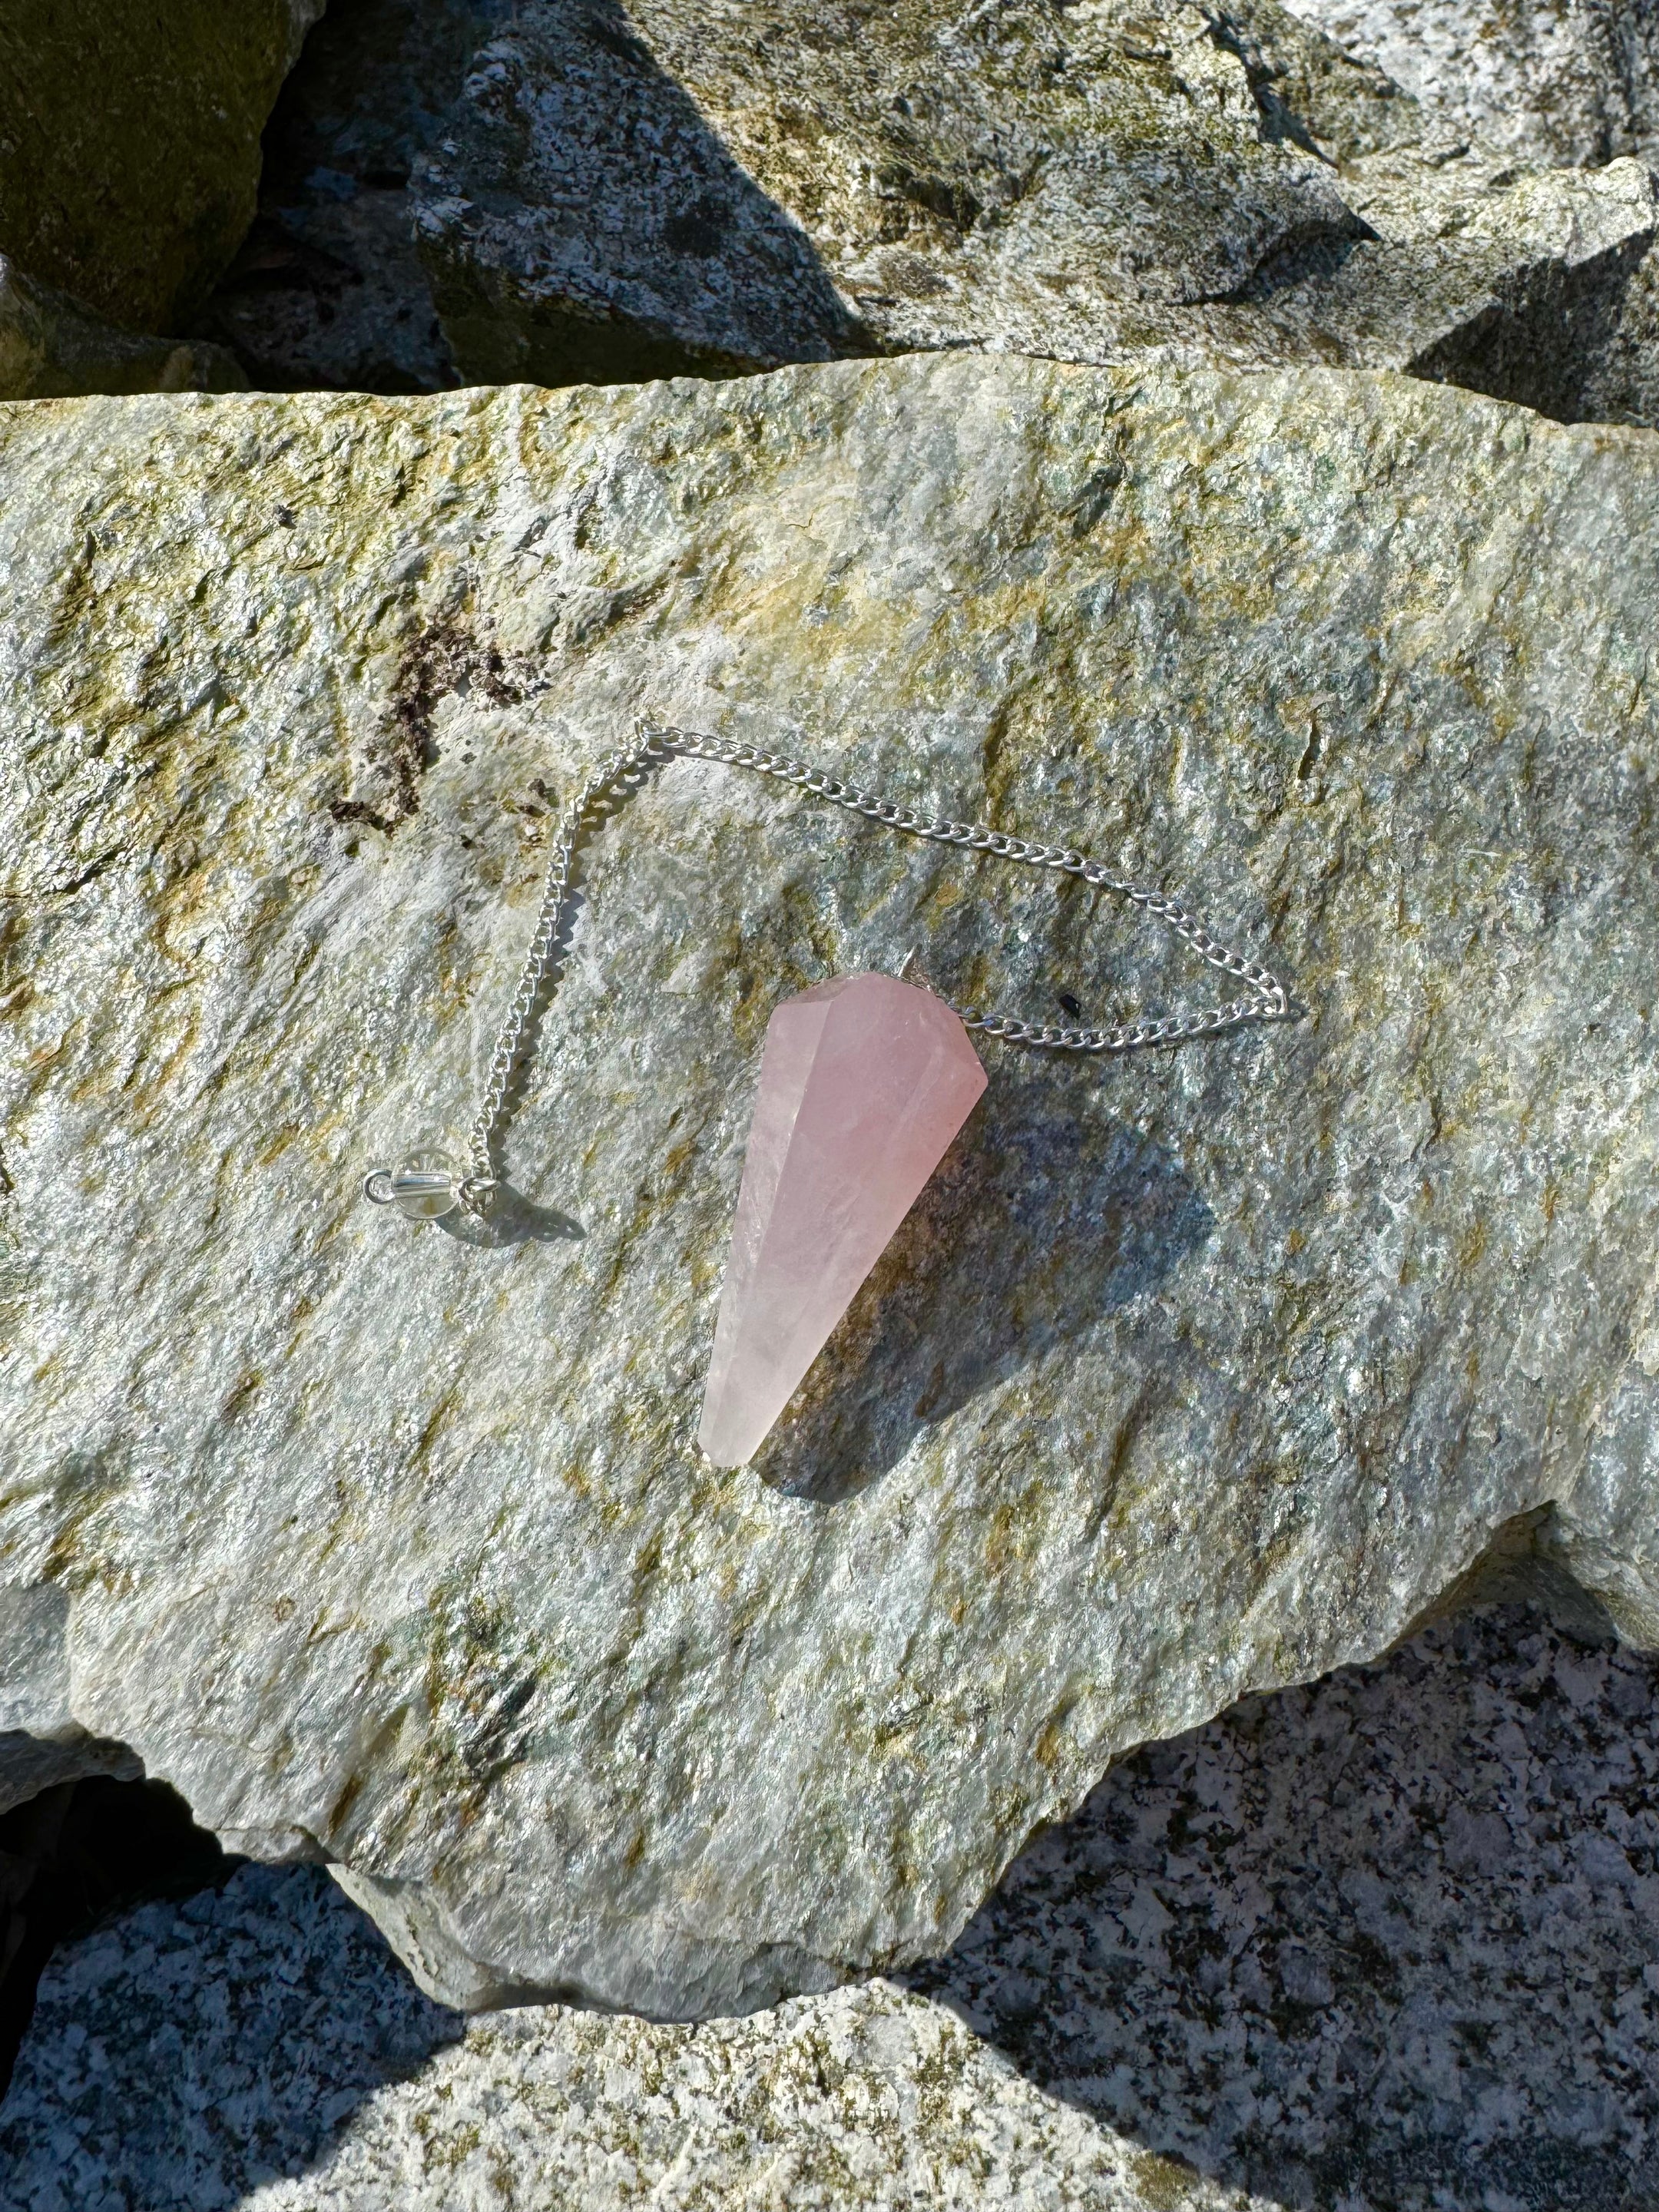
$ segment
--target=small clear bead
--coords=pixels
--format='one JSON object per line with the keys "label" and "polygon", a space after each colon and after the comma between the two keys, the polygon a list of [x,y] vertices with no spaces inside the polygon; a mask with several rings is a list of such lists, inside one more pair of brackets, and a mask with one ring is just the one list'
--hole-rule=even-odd
{"label": "small clear bead", "polygon": [[454,1158],[440,1146],[428,1144],[411,1152],[390,1174],[389,1195],[392,1203],[407,1218],[422,1219],[436,1218],[451,1212],[460,1201],[461,1170]]}

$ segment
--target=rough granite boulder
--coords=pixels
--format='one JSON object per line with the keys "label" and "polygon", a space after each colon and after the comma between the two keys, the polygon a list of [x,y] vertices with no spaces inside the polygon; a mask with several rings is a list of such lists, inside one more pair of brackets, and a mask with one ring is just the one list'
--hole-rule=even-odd
{"label": "rough granite boulder", "polygon": [[255,210],[262,130],[278,89],[325,0],[165,0],[141,9],[93,5],[90,0],[10,0],[0,15],[0,247],[39,282],[67,292],[107,320],[138,330],[174,331],[199,303],[240,243]]}
{"label": "rough granite boulder", "polygon": [[79,1940],[52,1960],[0,2120],[0,2193],[9,2212],[635,2212],[641,2204],[678,2212],[1286,2212],[1286,2207],[1389,2207],[1389,2212],[1643,2212],[1659,2192],[1659,1662],[1557,1631],[1520,1608],[1431,1628],[1381,1665],[1240,1705],[1192,1734],[1121,1761],[1079,1814],[1024,1853],[949,1955],[910,1977],[799,1998],[744,2020],[666,2025],[550,2005],[465,2020],[420,1996],[318,1869],[242,1867],[216,1895],[144,1906]]}
{"label": "rough granite boulder", "polygon": [[246,388],[247,379],[233,353],[208,341],[157,338],[122,331],[90,314],[69,295],[32,283],[0,253],[0,398],[13,399],[191,390],[234,391]]}
{"label": "rough granite boulder", "polygon": [[1443,127],[1485,141],[1516,159],[1532,162],[1594,166],[1626,155],[1659,155],[1659,15],[1644,0],[1288,0],[1292,11],[1410,91]]}
{"label": "rough granite boulder", "polygon": [[[239,1849],[327,1858],[437,1994],[471,2007],[539,1990],[665,2016],[741,2010],[947,1943],[1034,1827],[1072,1809],[1120,1751],[1389,1645],[1494,1547],[1541,1548],[1633,1638],[1659,1635],[1650,1402],[1658,1367],[1652,872],[1659,443],[1386,375],[1158,374],[934,356],[609,391],[64,401],[0,414],[6,889],[0,1571],[34,1656],[11,1729],[126,1747]],[[714,1473],[692,1445],[761,1034],[775,1000],[835,972],[923,962],[942,989],[1053,1018],[1211,997],[1206,974],[1109,900],[888,835],[727,771],[678,762],[594,833],[568,958],[504,1147],[509,1189],[488,1228],[409,1225],[362,1203],[364,1170],[434,1131],[463,1127],[536,909],[555,809],[643,712],[782,745],[933,809],[1076,842],[1191,898],[1288,976],[1305,1017],[1205,1047],[1098,1065],[987,1046],[989,1091],[788,1415],[749,1469]]]}
{"label": "rough granite boulder", "polygon": [[[1418,101],[1382,69],[1359,59],[1302,16],[1273,0],[1196,0],[1213,42],[1241,62],[1259,112],[1261,135],[1269,143],[1288,141],[1335,165],[1421,141],[1425,119]],[[1129,43],[1161,44],[1157,27],[1170,13],[1169,0],[1158,0],[1152,14],[1143,16],[1140,41],[1125,27],[1123,36]]]}
{"label": "rough granite boulder", "polygon": [[1386,366],[1525,404],[1564,421],[1616,421],[1659,426],[1659,258],[1651,252],[1659,190],[1645,163],[1626,157],[1595,172],[1521,171],[1487,153],[1447,157],[1404,149],[1358,161],[1343,176],[1343,191],[1375,235],[1338,267],[1309,272],[1295,306],[1305,323],[1341,335],[1344,360],[1353,366]]}
{"label": "rough granite boulder", "polygon": [[935,0],[872,10],[850,0],[685,9],[678,0],[534,0],[477,57],[441,140],[414,168],[417,221],[440,312],[462,373],[475,380],[608,381],[678,371],[719,374],[847,354],[969,347],[1099,363],[1146,356],[1176,365],[1399,367],[1577,418],[1650,419],[1659,324],[1638,276],[1654,234],[1654,184],[1634,160],[1594,176],[1517,174],[1513,164],[1424,140],[1419,105],[1267,0],[1231,7],[1035,0],[994,10]]}
{"label": "rough granite boulder", "polygon": [[687,9],[676,0],[534,0],[476,58],[459,109],[416,176],[417,215],[440,308],[463,370],[485,381],[526,375],[547,383],[690,370],[716,374],[861,352],[972,345],[1085,358],[1099,319],[1127,306],[1197,302],[1231,294],[1276,252],[1363,235],[1319,155],[1287,136],[1266,143],[1246,68],[1198,9],[1030,0],[996,11],[946,0],[873,9],[858,0],[790,0]]}
{"label": "rough granite boulder", "polygon": [[1562,420],[1659,424],[1659,272],[1651,250],[1659,194],[1645,165],[1626,159],[1591,174],[1516,171],[1496,157],[1471,152],[1443,158],[1409,147],[1358,160],[1342,173],[1342,190],[1369,233],[1332,251],[1293,255],[1265,269],[1227,301],[1188,307],[1121,310],[1095,331],[1093,349],[1103,361],[1148,361],[1180,368],[1319,365],[1390,368],[1521,403]]}

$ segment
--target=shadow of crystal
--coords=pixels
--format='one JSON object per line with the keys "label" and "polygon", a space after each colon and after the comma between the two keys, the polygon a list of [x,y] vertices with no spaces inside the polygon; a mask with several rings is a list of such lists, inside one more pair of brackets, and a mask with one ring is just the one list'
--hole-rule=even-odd
{"label": "shadow of crystal", "polygon": [[985,1097],[859,1292],[794,1401],[756,1457],[756,1473],[770,1488],[827,1505],[855,1495],[902,1460],[921,1432],[1153,1288],[1209,1239],[1213,1217],[1190,1176],[1164,1148],[1092,1108],[1074,1068],[1032,1064],[994,1066]]}

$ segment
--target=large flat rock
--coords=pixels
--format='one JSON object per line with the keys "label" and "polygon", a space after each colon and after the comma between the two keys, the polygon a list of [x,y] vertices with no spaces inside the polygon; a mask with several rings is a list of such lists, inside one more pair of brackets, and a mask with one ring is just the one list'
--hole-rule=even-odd
{"label": "large flat rock", "polygon": [[[331,1857],[439,1992],[471,2006],[537,1989],[671,2016],[741,2009],[947,1942],[1035,1826],[1074,1807],[1118,1751],[1388,1645],[1496,1541],[1544,1543],[1632,1636],[1659,1632],[1659,1538],[1644,1405],[1659,1363],[1654,1316],[1652,811],[1659,444],[1389,376],[1170,374],[928,356],[613,391],[106,400],[16,405],[0,416],[7,882],[1,1563],[31,1667],[12,1730],[129,1747],[241,1849]],[[1212,995],[1188,963],[1111,903],[895,837],[697,763],[667,768],[593,842],[568,966],[507,1140],[509,1197],[488,1235],[411,1227],[361,1202],[363,1170],[436,1127],[463,1126],[534,915],[553,810],[644,711],[799,750],[927,806],[1075,842],[1187,895],[1291,977],[1306,1018],[1176,1054],[1074,1065],[987,1044],[989,1091],[787,1419],[750,1469],[714,1474],[692,1445],[761,1034],[775,1001],[834,972],[923,962],[942,988],[1054,1017]]]}

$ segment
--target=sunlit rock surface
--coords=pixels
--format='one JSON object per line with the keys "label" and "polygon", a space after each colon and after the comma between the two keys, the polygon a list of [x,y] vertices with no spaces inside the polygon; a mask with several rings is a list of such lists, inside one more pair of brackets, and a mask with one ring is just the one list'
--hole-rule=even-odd
{"label": "sunlit rock surface", "polygon": [[[743,2009],[947,1944],[1035,1826],[1074,1808],[1118,1751],[1192,1726],[1238,1697],[1381,1652],[1517,1521],[1634,1636],[1659,1627],[1650,1429],[1656,1335],[1651,876],[1659,445],[1393,377],[1167,375],[948,356],[609,391],[67,401],[0,416],[6,932],[0,1571],[20,1593],[37,1681],[10,1725],[127,1746],[238,1848],[334,1859],[439,1992],[472,2005],[542,1990],[675,2016]],[[952,997],[1091,1018],[1214,996],[1208,974],[1110,902],[890,836],[720,769],[672,765],[592,842],[566,974],[507,1133],[508,1194],[488,1233],[411,1226],[362,1202],[362,1175],[415,1140],[464,1126],[534,916],[554,811],[641,711],[798,750],[926,808],[1073,842],[1175,890],[1288,977],[1306,1018],[1174,1054],[1084,1065],[987,1047],[991,1085],[972,1121],[751,1468],[716,1474],[692,1443],[763,1030],[777,1000],[837,972],[923,963]]]}
{"label": "sunlit rock surface", "polygon": [[262,130],[283,77],[325,0],[154,0],[143,8],[97,5],[97,0],[14,0],[0,15],[0,248],[40,283],[65,290],[120,326],[171,332],[192,313],[235,250],[254,212]]}
{"label": "sunlit rock surface", "polygon": [[1542,175],[1450,144],[1401,88],[1268,0],[1224,6],[1035,0],[993,9],[929,0],[877,10],[809,0],[686,9],[678,0],[533,0],[475,57],[462,99],[413,174],[418,228],[449,339],[468,379],[611,381],[684,370],[714,374],[847,354],[971,347],[1094,362],[1151,357],[1175,365],[1393,367],[1524,402],[1564,418],[1652,419],[1659,323],[1643,286],[1626,300],[1654,236],[1654,185],[1630,159],[1598,175]]}
{"label": "sunlit rock surface", "polygon": [[1288,0],[1292,11],[1415,94],[1440,124],[1504,149],[1511,157],[1535,162],[1595,165],[1632,153],[1651,158],[1659,151],[1659,17],[1640,0]]}
{"label": "sunlit rock surface", "polygon": [[445,2212],[477,2203],[506,2212],[606,2212],[645,2203],[700,2212],[1008,2206],[1027,2212],[1218,2212],[1316,2204],[1476,2212],[1500,2203],[1581,2212],[1644,2205],[1659,2184],[1659,1768],[1654,1661],[1553,1630],[1536,1613],[1515,1609],[1433,1629],[1383,1664],[1242,1705],[1184,1738],[1130,1755],[1071,1820],[1024,1854],[951,1954],[913,1977],[792,2001],[746,2020],[681,2027],[536,2006],[470,2023],[422,1997],[317,1869],[246,1869],[216,1896],[141,1910],[73,1947],[50,1967],[0,2125],[0,2192],[15,2212],[66,2212],[116,2202],[135,2212]]}

